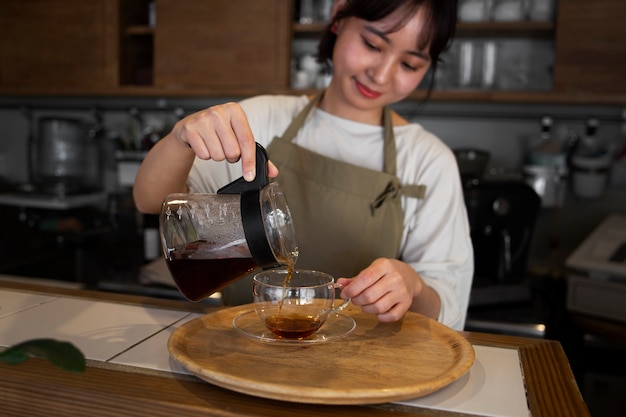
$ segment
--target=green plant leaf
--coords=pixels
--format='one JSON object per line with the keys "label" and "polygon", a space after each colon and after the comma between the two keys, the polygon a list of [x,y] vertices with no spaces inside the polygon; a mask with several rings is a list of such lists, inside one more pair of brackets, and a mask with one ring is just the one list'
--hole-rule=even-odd
{"label": "green plant leaf", "polygon": [[49,360],[53,364],[69,371],[76,372],[84,372],[86,365],[85,358],[81,351],[72,344],[68,342],[59,341],[52,339],[42,339],[44,338],[25,341],[10,347],[0,353],[0,361],[9,364],[18,364],[27,360],[30,356],[37,357]]}

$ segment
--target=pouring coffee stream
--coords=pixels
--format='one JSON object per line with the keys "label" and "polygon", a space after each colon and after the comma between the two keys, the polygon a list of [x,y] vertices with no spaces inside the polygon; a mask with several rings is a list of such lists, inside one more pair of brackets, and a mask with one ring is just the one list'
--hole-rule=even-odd
{"label": "pouring coffee stream", "polygon": [[241,177],[218,190],[216,194],[171,194],[164,200],[160,215],[160,230],[163,253],[170,271],[179,290],[184,296],[193,301],[199,301],[205,298],[249,274],[257,268],[265,269],[285,266],[290,270],[294,269],[298,254],[292,219],[284,193],[277,182],[269,182],[267,171],[268,158],[264,147],[256,144],[256,178],[249,183]]}

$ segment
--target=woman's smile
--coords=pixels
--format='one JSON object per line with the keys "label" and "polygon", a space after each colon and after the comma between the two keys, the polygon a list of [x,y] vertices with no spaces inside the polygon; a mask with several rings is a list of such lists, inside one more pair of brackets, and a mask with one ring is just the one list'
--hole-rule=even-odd
{"label": "woman's smile", "polygon": [[354,79],[355,85],[358,91],[365,97],[370,99],[374,99],[380,97],[381,93],[371,89],[366,86],[358,81],[355,77]]}

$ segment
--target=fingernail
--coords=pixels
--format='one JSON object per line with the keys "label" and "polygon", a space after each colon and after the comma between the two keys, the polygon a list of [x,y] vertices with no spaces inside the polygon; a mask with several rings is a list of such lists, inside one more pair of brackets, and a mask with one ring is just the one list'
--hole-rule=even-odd
{"label": "fingernail", "polygon": [[244,174],[244,179],[247,181],[253,181],[255,177],[255,172],[253,171],[246,171]]}

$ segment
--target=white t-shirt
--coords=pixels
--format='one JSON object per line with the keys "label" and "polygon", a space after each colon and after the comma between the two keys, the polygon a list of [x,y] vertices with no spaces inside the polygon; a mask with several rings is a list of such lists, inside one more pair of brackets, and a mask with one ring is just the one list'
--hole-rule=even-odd
{"label": "white t-shirt", "polygon": [[[411,265],[438,294],[441,300],[441,310],[439,321],[457,330],[462,330],[465,322],[473,273],[473,249],[458,169],[454,155],[448,147],[435,136],[415,123],[394,127],[397,155],[397,175],[402,185],[415,184],[426,185],[426,196],[422,199],[403,197],[404,225],[400,259]],[[294,138],[295,144],[325,156],[378,171],[383,170],[383,128],[339,118],[316,107]],[[240,103],[246,114],[256,141],[266,148],[275,136],[281,136],[294,117],[310,100],[305,96],[259,96],[244,100]],[[200,160],[196,158],[188,178],[190,192],[211,193],[242,175],[240,164]]]}

